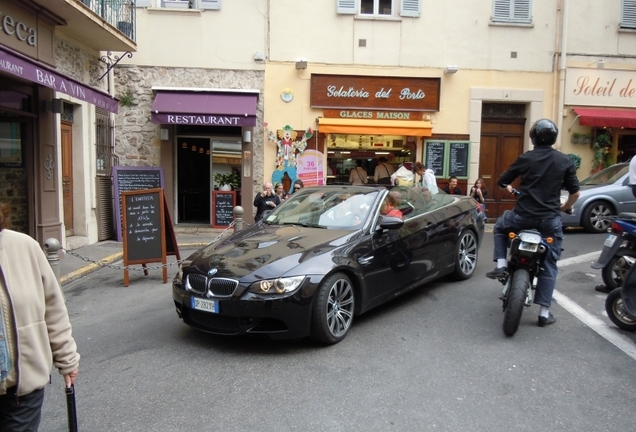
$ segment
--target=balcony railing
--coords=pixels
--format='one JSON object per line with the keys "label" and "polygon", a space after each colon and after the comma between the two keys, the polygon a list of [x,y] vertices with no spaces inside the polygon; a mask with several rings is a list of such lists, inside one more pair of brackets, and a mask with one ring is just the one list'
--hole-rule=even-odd
{"label": "balcony railing", "polygon": [[136,40],[135,15],[135,9],[134,4],[135,0],[80,0],[95,13],[116,28],[131,40]]}

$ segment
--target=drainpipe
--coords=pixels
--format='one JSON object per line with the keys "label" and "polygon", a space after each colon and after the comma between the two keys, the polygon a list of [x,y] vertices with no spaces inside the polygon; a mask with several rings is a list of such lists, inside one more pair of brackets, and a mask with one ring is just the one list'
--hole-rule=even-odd
{"label": "drainpipe", "polygon": [[568,18],[568,0],[562,0],[562,8],[561,15],[562,19],[561,28],[561,45],[559,63],[559,93],[557,111],[557,125],[559,132],[559,136],[555,147],[559,150],[561,149],[561,140],[563,136],[562,129],[564,114],[564,105],[565,83],[567,52],[567,42],[568,34],[567,30]]}

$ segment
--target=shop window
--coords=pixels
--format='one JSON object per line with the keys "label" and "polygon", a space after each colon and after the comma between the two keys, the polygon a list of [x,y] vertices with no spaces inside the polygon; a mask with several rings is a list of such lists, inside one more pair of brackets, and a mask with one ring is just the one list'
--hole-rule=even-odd
{"label": "shop window", "polygon": [[621,16],[620,27],[623,28],[636,29],[636,0],[622,0],[621,5]]}
{"label": "shop window", "polygon": [[353,14],[362,17],[387,17],[396,16],[399,11],[399,16],[408,17],[419,17],[421,8],[421,0],[337,0],[337,13],[342,14]]}
{"label": "shop window", "polygon": [[529,24],[532,20],[532,0],[493,0],[493,7],[491,20],[493,22],[516,23]]}
{"label": "shop window", "polygon": [[113,135],[114,131],[114,127],[111,121],[109,113],[107,111],[100,109],[96,109],[96,172],[97,176],[110,176],[111,172],[111,166],[118,166],[118,157],[115,155]]}

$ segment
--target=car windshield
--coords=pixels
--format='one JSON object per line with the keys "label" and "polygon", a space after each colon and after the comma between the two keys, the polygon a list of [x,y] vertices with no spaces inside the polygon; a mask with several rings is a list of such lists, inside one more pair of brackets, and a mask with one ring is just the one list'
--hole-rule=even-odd
{"label": "car windshield", "polygon": [[326,191],[312,191],[310,187],[295,193],[280,206],[267,216],[265,222],[271,225],[297,225],[321,228],[354,229],[360,228],[371,212],[371,207],[378,194],[377,190],[366,191],[346,192],[337,189]]}
{"label": "car windshield", "polygon": [[580,186],[587,185],[604,185],[613,184],[627,173],[629,168],[629,164],[616,164],[596,173],[585,179],[580,182]]}

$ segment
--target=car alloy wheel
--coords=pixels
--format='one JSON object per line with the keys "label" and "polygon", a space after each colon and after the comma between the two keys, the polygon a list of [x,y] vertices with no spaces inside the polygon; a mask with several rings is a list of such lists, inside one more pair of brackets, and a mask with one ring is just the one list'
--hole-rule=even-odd
{"label": "car alloy wheel", "polygon": [[460,237],[458,241],[454,278],[461,280],[467,279],[472,276],[477,265],[478,253],[478,243],[475,234],[471,231],[467,229]]}
{"label": "car alloy wheel", "polygon": [[312,338],[321,342],[333,344],[338,342],[345,337],[350,327],[353,320],[355,303],[354,290],[352,284],[347,276],[341,273],[333,274],[323,282],[317,292],[314,307],[311,334]]}
{"label": "car alloy wheel", "polygon": [[601,201],[596,201],[591,204],[584,213],[582,222],[585,229],[589,232],[598,233],[602,233],[607,231],[611,224],[611,219],[609,218],[615,214],[612,207],[605,202]]}

